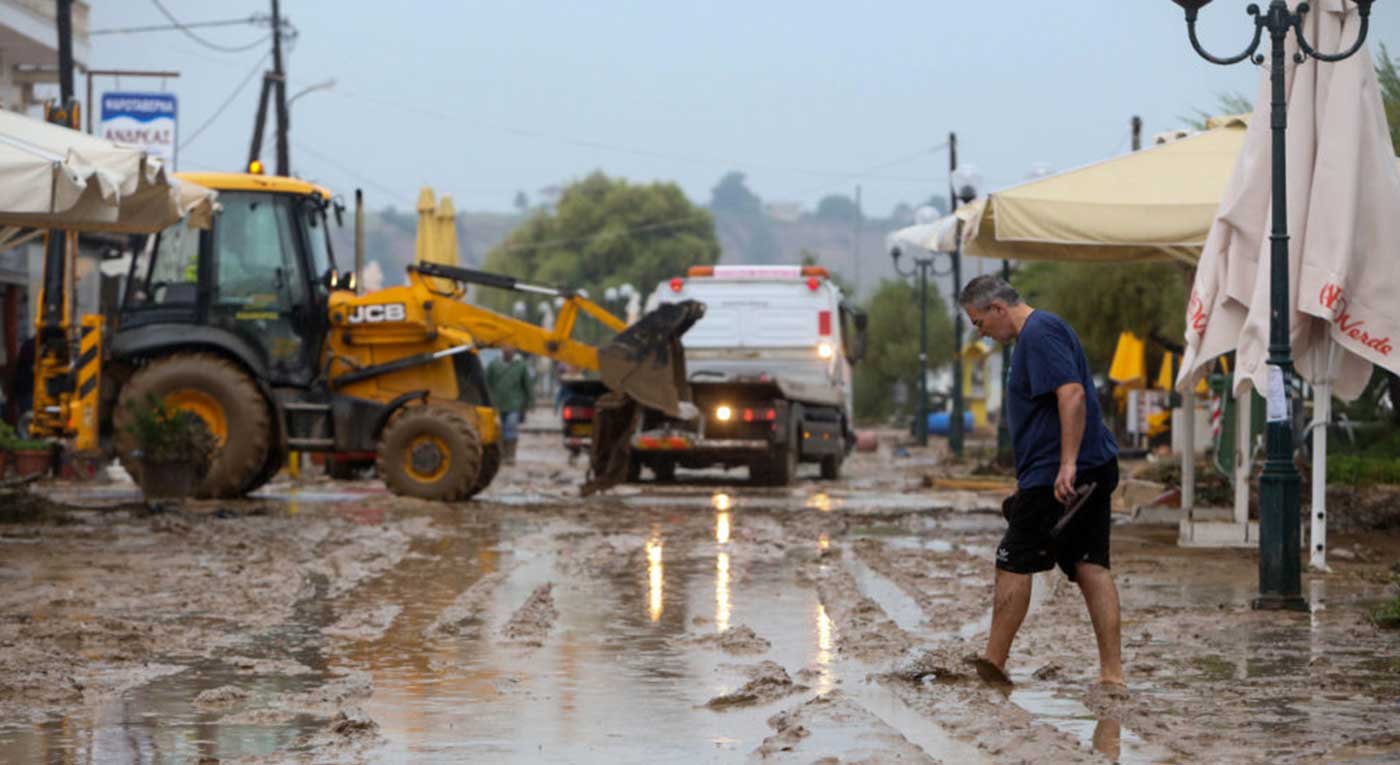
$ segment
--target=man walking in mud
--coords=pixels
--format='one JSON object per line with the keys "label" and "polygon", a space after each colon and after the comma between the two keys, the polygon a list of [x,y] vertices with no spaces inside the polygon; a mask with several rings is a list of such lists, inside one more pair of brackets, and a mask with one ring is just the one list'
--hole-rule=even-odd
{"label": "man walking in mud", "polygon": [[985,654],[973,660],[980,675],[991,683],[1010,684],[1006,666],[1013,640],[1029,608],[1033,574],[1058,566],[1083,593],[1096,637],[1100,663],[1099,684],[1112,693],[1126,690],[1121,662],[1120,604],[1109,561],[1110,497],[1118,482],[1117,445],[1102,417],[1085,353],[1075,332],[1061,318],[1024,303],[1016,290],[998,277],[985,275],[972,279],[961,291],[959,303],[981,335],[1005,344],[1015,342],[1005,396],[1017,475],[1017,491],[1003,506],[1009,526],[996,551],[995,597],[992,622]]}

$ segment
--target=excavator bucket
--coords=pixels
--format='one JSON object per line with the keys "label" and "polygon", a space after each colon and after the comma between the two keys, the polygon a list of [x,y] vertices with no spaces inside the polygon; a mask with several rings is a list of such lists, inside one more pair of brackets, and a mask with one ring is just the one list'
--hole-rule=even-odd
{"label": "excavator bucket", "polygon": [[640,406],[658,410],[674,418],[684,419],[689,416],[682,405],[691,399],[680,337],[704,315],[704,305],[696,300],[662,305],[616,336],[613,341],[599,351],[599,370],[601,378],[611,391],[596,402],[590,466],[591,475],[581,491],[585,496],[623,482],[630,457],[630,438],[640,418]]}
{"label": "excavator bucket", "polygon": [[646,407],[661,411],[674,418],[683,418],[679,402],[689,399],[689,387],[686,380],[685,358],[679,338],[704,315],[704,305],[696,300],[663,304],[620,333],[606,346],[599,350],[599,370],[602,381],[612,390],[624,394]]}

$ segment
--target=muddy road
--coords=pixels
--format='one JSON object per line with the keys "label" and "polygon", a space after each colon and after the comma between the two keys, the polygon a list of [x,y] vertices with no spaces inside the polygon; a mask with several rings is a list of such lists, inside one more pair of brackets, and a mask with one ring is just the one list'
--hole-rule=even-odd
{"label": "muddy road", "polygon": [[45,487],[48,501],[0,509],[0,762],[654,763],[1391,762],[1400,760],[1400,635],[1373,627],[1367,611],[1395,594],[1396,535],[1333,536],[1333,549],[1346,551],[1329,575],[1306,575],[1310,614],[1251,612],[1258,560],[1248,551],[1179,550],[1173,526],[1117,525],[1112,555],[1122,597],[1129,699],[1103,698],[1091,688],[1097,670],[1093,636],[1076,588],[1054,576],[1037,577],[1032,611],[1012,653],[1010,695],[980,685],[960,660],[980,648],[989,616],[992,550],[1001,532],[1000,491],[954,492],[926,488],[940,468],[930,456],[854,455],[841,482],[818,481],[812,466],[790,490],[754,488],[716,471],[687,484],[629,486],[583,501],[575,495],[583,467],[569,465],[553,434],[529,435],[519,461],[477,502],[447,507],[390,497],[377,482],[279,482],[250,500],[191,504],[154,515],[138,505],[130,485]]}

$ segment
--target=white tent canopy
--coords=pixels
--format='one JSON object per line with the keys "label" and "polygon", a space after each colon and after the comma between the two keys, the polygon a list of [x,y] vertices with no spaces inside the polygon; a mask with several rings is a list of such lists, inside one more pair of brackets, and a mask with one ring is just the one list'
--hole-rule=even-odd
{"label": "white tent canopy", "polygon": [[0,227],[51,228],[81,231],[155,232],[192,213],[196,226],[211,213],[215,192],[175,178],[159,159],[139,150],[13,112],[0,110]]}

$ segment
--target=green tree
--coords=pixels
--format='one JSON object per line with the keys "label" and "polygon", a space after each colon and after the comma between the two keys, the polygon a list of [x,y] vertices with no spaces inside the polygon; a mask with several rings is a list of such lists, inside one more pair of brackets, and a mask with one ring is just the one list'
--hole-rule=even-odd
{"label": "green tree", "polygon": [[1176,342],[1183,336],[1189,273],[1182,265],[1170,262],[1142,263],[1105,263],[1038,262],[1021,265],[1012,276],[1012,282],[1030,305],[1060,315],[1074,328],[1084,346],[1092,369],[1107,372],[1120,332],[1130,331],[1145,339],[1154,331]]}
{"label": "green tree", "polygon": [[712,190],[710,209],[718,213],[729,213],[747,216],[763,216],[762,200],[747,187],[744,173],[737,171],[731,171],[724,176]]}
{"label": "green tree", "polygon": [[1227,116],[1253,113],[1253,102],[1246,96],[1238,92],[1217,93],[1217,101],[1214,111],[1195,109],[1195,117],[1179,117],[1180,120],[1194,130],[1205,130],[1209,119],[1218,116]]}
{"label": "green tree", "polygon": [[[867,354],[854,371],[854,396],[855,416],[861,421],[886,421],[894,415],[905,420],[917,407],[919,341],[919,309],[916,289],[904,280],[884,280],[865,305],[869,316]],[[953,327],[945,302],[935,290],[930,290],[926,304],[928,336],[928,362],[930,370],[951,361],[953,353]],[[894,386],[902,381],[908,393],[904,408],[896,408],[893,395]]]}
{"label": "green tree", "polygon": [[780,248],[771,223],[763,208],[762,200],[746,186],[744,173],[732,170],[724,176],[712,191],[710,207],[724,236],[727,246],[737,251],[741,262],[755,264],[773,264],[779,262]]}
{"label": "green tree", "polygon": [[861,218],[861,212],[854,200],[847,196],[838,194],[834,194],[823,197],[819,202],[815,214],[816,218],[827,221],[846,223],[853,223]]}
{"label": "green tree", "polygon": [[[627,283],[646,293],[661,281],[682,273],[692,265],[714,265],[720,253],[711,214],[690,202],[675,183],[633,184],[597,172],[565,188],[553,210],[537,210],[486,255],[485,269],[539,283],[586,290],[598,298],[607,287]],[[498,310],[506,309],[521,296],[493,290],[482,301]]]}

